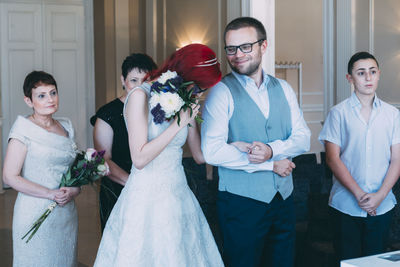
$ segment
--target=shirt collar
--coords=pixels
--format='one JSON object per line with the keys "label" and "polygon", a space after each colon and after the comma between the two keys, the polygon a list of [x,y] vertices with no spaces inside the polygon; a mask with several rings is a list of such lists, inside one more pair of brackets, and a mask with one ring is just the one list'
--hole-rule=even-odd
{"label": "shirt collar", "polygon": [[[249,76],[237,73],[236,72],[232,70],[232,73],[239,82],[244,88],[247,88],[247,85],[252,84],[256,85],[255,84],[254,80],[251,78]],[[259,89],[267,88],[267,85],[270,79],[267,73],[262,70],[263,81]]]}
{"label": "shirt collar", "polygon": [[[361,105],[361,104],[358,98],[355,93],[356,92],[353,92],[350,98],[350,102],[352,107],[355,107]],[[373,108],[379,108],[381,105],[381,101],[377,96],[375,92],[375,94],[373,104]]]}

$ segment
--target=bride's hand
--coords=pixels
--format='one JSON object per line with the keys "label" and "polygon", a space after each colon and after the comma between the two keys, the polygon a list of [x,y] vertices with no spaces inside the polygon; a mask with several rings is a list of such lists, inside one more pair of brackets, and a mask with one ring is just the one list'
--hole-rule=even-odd
{"label": "bride's hand", "polygon": [[[184,127],[190,123],[194,123],[193,122],[196,116],[199,113],[200,105],[196,103],[191,105],[192,111],[192,116],[190,116],[190,112],[191,112],[189,108],[185,111],[181,110],[180,113],[180,121],[179,125],[180,127]],[[178,122],[178,117],[175,117],[175,121]]]}

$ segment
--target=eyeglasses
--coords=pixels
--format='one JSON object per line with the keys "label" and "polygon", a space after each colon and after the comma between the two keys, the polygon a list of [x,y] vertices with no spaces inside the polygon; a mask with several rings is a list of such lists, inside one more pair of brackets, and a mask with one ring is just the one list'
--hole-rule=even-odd
{"label": "eyeglasses", "polygon": [[261,39],[252,43],[248,43],[242,44],[238,46],[225,46],[224,48],[225,50],[227,55],[235,55],[237,52],[238,47],[243,53],[248,53],[252,52],[252,48],[254,44],[259,43],[264,41],[266,39]]}

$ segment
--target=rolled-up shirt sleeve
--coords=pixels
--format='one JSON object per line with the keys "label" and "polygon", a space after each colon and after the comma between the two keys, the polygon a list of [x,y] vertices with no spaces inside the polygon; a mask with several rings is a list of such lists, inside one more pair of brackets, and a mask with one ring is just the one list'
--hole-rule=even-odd
{"label": "rolled-up shirt sleeve", "polygon": [[280,80],[281,85],[288,103],[290,109],[291,117],[292,130],[290,136],[285,140],[276,140],[272,142],[268,143],[273,151],[273,156],[271,160],[275,161],[294,157],[308,151],[310,148],[310,141],[311,133],[303,117],[303,113],[299,107],[296,95],[291,87],[286,81]]}

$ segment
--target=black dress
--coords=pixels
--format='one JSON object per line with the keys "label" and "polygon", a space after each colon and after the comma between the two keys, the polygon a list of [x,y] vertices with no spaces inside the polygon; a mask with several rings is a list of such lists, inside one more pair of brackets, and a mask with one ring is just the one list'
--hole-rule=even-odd
{"label": "black dress", "polygon": [[[95,115],[91,117],[90,121],[93,126],[98,118],[101,119],[111,126],[114,134],[113,139],[111,155],[113,161],[122,169],[129,173],[130,173],[132,162],[129,149],[128,135],[123,115],[123,102],[118,98],[99,108]],[[100,211],[101,227],[103,231],[108,218],[120,194],[123,187],[120,184],[116,183],[107,177],[103,177],[101,181],[100,196]]]}

